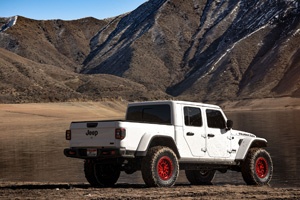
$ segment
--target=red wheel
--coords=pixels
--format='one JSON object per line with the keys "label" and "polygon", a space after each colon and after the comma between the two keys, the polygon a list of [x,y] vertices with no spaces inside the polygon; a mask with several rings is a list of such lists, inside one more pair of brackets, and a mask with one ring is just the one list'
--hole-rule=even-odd
{"label": "red wheel", "polygon": [[261,157],[259,158],[258,158],[255,165],[256,173],[258,177],[262,178],[266,177],[268,170],[268,165],[266,159],[262,157]]}
{"label": "red wheel", "polygon": [[173,166],[172,162],[169,157],[163,157],[159,160],[158,164],[157,169],[159,176],[162,180],[167,180],[172,176],[173,170]]}
{"label": "red wheel", "polygon": [[244,181],[249,185],[268,185],[272,177],[273,171],[273,165],[272,160],[270,155],[265,149],[259,148],[252,148],[250,149],[249,149],[248,153],[245,159],[242,163],[241,166],[241,170]]}
{"label": "red wheel", "polygon": [[153,187],[170,187],[174,185],[176,181],[179,174],[179,166],[177,157],[175,153],[170,148],[161,146],[157,146],[150,148],[147,154],[143,159],[141,166],[142,175],[143,179],[148,186]]}

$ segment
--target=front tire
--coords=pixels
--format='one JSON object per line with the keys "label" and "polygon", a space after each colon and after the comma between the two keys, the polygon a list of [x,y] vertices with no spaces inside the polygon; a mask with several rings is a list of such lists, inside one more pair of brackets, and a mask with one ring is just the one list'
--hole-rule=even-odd
{"label": "front tire", "polygon": [[265,149],[259,148],[250,148],[248,152],[247,156],[241,166],[242,174],[244,181],[249,185],[268,185],[271,180],[273,173],[273,165],[272,160],[270,155]]}
{"label": "front tire", "polygon": [[185,173],[188,180],[192,185],[211,185],[213,180],[215,176],[216,171],[214,170],[185,170]]}
{"label": "front tire", "polygon": [[147,186],[152,187],[170,187],[174,185],[178,177],[179,173],[179,166],[177,157],[175,153],[169,148],[167,147],[157,146],[151,148],[143,160],[141,166],[142,175],[143,179]]}

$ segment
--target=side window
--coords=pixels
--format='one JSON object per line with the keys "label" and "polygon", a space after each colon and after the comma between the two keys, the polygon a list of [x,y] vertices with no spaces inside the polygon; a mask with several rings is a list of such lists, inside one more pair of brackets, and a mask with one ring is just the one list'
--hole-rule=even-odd
{"label": "side window", "polygon": [[213,128],[217,128],[224,129],[226,127],[225,122],[225,121],[221,112],[216,110],[206,110],[207,119],[207,123],[208,127]]}
{"label": "side window", "polygon": [[202,121],[201,110],[199,108],[189,107],[184,107],[184,113],[185,125],[188,126],[194,126],[201,127],[202,125]]}

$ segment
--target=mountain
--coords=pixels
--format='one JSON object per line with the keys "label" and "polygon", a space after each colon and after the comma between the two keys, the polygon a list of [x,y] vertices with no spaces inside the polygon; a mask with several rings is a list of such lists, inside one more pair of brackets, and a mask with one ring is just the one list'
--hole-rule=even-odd
{"label": "mountain", "polygon": [[52,20],[42,21],[44,20],[34,20],[18,16],[16,19],[15,25],[1,32],[0,37],[0,47],[8,50],[33,61],[44,64],[50,64],[62,68],[75,71],[80,68],[81,64],[90,51],[89,43],[91,38],[96,34],[98,30],[107,25],[107,22],[103,20],[99,20],[92,18],[86,18],[72,21]]}
{"label": "mountain", "polygon": [[[54,20],[42,21],[34,20],[21,17],[0,19],[1,30],[0,35],[0,60],[7,54],[10,59],[6,64],[0,63],[1,69],[6,69],[2,76],[12,76],[10,69],[15,69],[18,63],[22,64],[32,62],[29,66],[32,71],[46,68],[50,70],[44,76],[53,80],[50,71],[68,78],[55,78],[56,84],[60,85],[60,89],[51,88],[59,97],[53,98],[51,93],[44,92],[50,101],[64,101],[76,99],[122,98],[130,100],[140,100],[170,98],[197,101],[222,101],[286,96],[295,97],[300,97],[300,52],[299,44],[300,40],[300,8],[297,0],[165,0],[149,0],[133,11],[116,17],[103,20],[88,18],[71,21]],[[11,81],[9,87],[16,91],[24,90],[22,97],[27,101],[33,101],[32,96],[40,96],[34,91],[26,95],[25,85],[17,84]],[[75,84],[66,84],[66,79],[73,79],[78,76],[80,81]],[[9,92],[5,89],[0,88],[0,94],[10,96]],[[27,74],[19,70],[22,76],[32,79]],[[6,102],[14,102],[13,98],[4,98]],[[126,86],[127,90],[119,89]],[[2,80],[3,86],[7,82]],[[34,83],[40,84],[40,80]],[[41,77],[36,76],[36,80]]]}
{"label": "mountain", "polygon": [[147,98],[149,98],[155,95],[160,96],[159,92],[150,92],[142,85],[129,80],[111,75],[105,75],[101,74],[89,75],[80,74],[55,66],[47,64],[41,64],[22,57],[4,49],[0,49],[0,102],[3,103],[18,103],[41,102],[74,101],[80,101],[105,99],[112,100],[119,100],[123,98],[130,100],[134,100],[136,95],[141,95]]}

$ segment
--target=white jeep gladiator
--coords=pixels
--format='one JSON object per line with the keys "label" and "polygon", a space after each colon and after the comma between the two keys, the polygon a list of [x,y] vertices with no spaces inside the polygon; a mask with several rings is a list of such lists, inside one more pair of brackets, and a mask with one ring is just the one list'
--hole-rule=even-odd
{"label": "white jeep gladiator", "polygon": [[252,134],[232,129],[233,122],[228,120],[220,107],[213,105],[180,101],[156,101],[152,102],[129,103],[125,120],[109,121],[71,122],[70,129],[66,131],[66,139],[70,141],[70,148],[64,149],[64,154],[68,157],[84,159],[84,170],[86,179],[94,187],[107,187],[112,186],[117,182],[121,171],[131,174],[140,169],[144,182],[149,186],[169,187],[174,185],[179,174],[179,170],[185,170],[186,177],[191,184],[209,184],[213,179],[217,170],[224,173],[228,170],[240,171],[246,183],[250,185],[265,185],[270,182],[273,171],[273,164],[269,153],[263,148],[267,146],[267,141]]}

